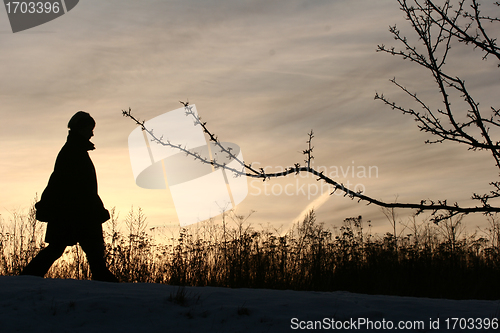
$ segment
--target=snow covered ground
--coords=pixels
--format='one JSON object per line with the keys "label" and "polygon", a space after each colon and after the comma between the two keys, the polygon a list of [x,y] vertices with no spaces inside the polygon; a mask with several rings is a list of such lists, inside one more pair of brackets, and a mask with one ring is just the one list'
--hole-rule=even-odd
{"label": "snow covered ground", "polygon": [[[500,301],[464,300],[460,301],[436,299],[364,295],[345,292],[314,292],[218,288],[210,287],[186,287],[184,291],[175,286],[152,284],[115,284],[91,281],[44,279],[26,276],[0,276],[0,332],[234,332],[288,332],[305,331],[326,331],[330,330],[356,332],[388,331],[391,326],[396,330],[400,324],[405,332],[440,332],[479,331],[479,324],[495,326],[500,315]],[[451,318],[473,318],[475,322],[462,320],[455,321]],[[467,325],[473,329],[459,330]],[[446,328],[455,324],[455,330]]]}

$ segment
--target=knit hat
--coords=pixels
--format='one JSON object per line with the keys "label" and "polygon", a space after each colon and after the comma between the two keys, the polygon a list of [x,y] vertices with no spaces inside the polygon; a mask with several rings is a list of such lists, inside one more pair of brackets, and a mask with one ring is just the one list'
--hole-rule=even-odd
{"label": "knit hat", "polygon": [[79,130],[88,127],[95,127],[95,120],[91,117],[89,113],[82,111],[78,111],[70,120],[68,124],[68,128],[72,130]]}

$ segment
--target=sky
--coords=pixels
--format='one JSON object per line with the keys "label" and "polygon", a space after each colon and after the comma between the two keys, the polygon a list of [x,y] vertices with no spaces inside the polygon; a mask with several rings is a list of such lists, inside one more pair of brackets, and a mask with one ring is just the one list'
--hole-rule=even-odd
{"label": "sky", "polygon": [[[116,207],[122,220],[131,208],[142,208],[150,225],[177,229],[179,224],[170,191],[145,189],[136,186],[129,155],[128,136],[137,127],[131,120],[123,117],[121,111],[130,107],[136,117],[147,120],[181,107],[180,100],[195,104],[200,116],[221,140],[238,144],[246,162],[271,171],[303,162],[308,132],[314,130],[314,166],[327,170],[338,181],[364,191],[368,195],[385,201],[418,202],[423,199],[444,200],[470,206],[472,193],[486,193],[498,174],[492,159],[487,153],[470,151],[456,144],[425,145],[424,141],[433,137],[419,131],[411,117],[403,115],[373,99],[377,92],[410,107],[415,107],[410,100],[388,80],[394,78],[435,106],[440,100],[430,76],[415,65],[376,51],[378,44],[398,46],[387,30],[394,23],[413,40],[409,27],[395,0],[363,0],[211,1],[181,0],[176,1],[83,0],[68,13],[50,22],[22,32],[12,33],[5,9],[0,9],[0,93],[1,107],[0,138],[3,156],[0,160],[0,214],[7,221],[13,212],[25,209],[45,188],[59,150],[66,140],[68,119],[80,109],[89,112],[97,122],[92,141],[97,147],[90,154],[97,171],[100,195],[107,209]],[[361,215],[371,222],[376,233],[391,230],[379,207],[356,202],[337,194],[328,196],[312,177],[290,177],[268,181],[248,180],[249,195],[236,208],[236,213],[246,216],[254,211],[248,221],[256,226],[267,226],[284,232],[313,206],[316,210],[318,221],[330,226],[340,226],[344,218]],[[473,94],[485,109],[495,105],[499,85],[497,64],[491,59],[481,61],[481,54],[456,45],[453,59],[448,65],[454,73],[465,78]],[[480,214],[466,218],[468,228],[486,227],[486,218]],[[397,211],[403,223],[412,211]],[[360,169],[373,171],[359,174]]]}

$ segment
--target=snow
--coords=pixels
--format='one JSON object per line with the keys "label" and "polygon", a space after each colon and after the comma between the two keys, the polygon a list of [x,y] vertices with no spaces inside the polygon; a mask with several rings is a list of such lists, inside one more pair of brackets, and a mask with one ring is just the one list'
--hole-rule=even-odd
{"label": "snow", "polygon": [[[301,331],[300,327],[313,328],[316,321],[321,321],[321,331],[328,331],[333,319],[345,325],[366,321],[374,326],[370,329],[367,325],[350,327],[352,332],[375,332],[378,325],[388,325],[390,320],[395,327],[401,321],[409,325],[421,320],[426,326],[420,329],[405,329],[404,332],[457,332],[461,329],[446,329],[446,318],[479,318],[476,322],[496,321],[500,314],[500,301],[435,299],[355,294],[347,292],[322,292],[254,289],[234,289],[210,287],[185,287],[185,302],[175,301],[175,296],[180,290],[178,286],[138,283],[116,283],[55,279],[45,279],[28,276],[0,276],[0,332],[204,332],[292,332]],[[430,329],[430,321],[434,322],[434,329]]]}

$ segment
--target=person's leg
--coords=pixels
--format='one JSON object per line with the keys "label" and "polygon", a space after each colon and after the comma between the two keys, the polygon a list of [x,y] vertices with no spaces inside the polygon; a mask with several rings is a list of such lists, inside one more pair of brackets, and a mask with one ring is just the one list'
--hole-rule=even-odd
{"label": "person's leg", "polygon": [[51,266],[64,252],[66,245],[62,244],[54,243],[50,243],[46,248],[42,249],[32,261],[25,267],[21,273],[21,275],[32,275],[37,276],[44,277],[47,272]]}
{"label": "person's leg", "polygon": [[105,251],[104,242],[101,237],[90,238],[82,239],[79,243],[81,247],[86,254],[87,260],[89,264],[92,275],[92,279],[94,280],[110,282],[119,282],[115,275],[110,272],[106,265],[104,254]]}

